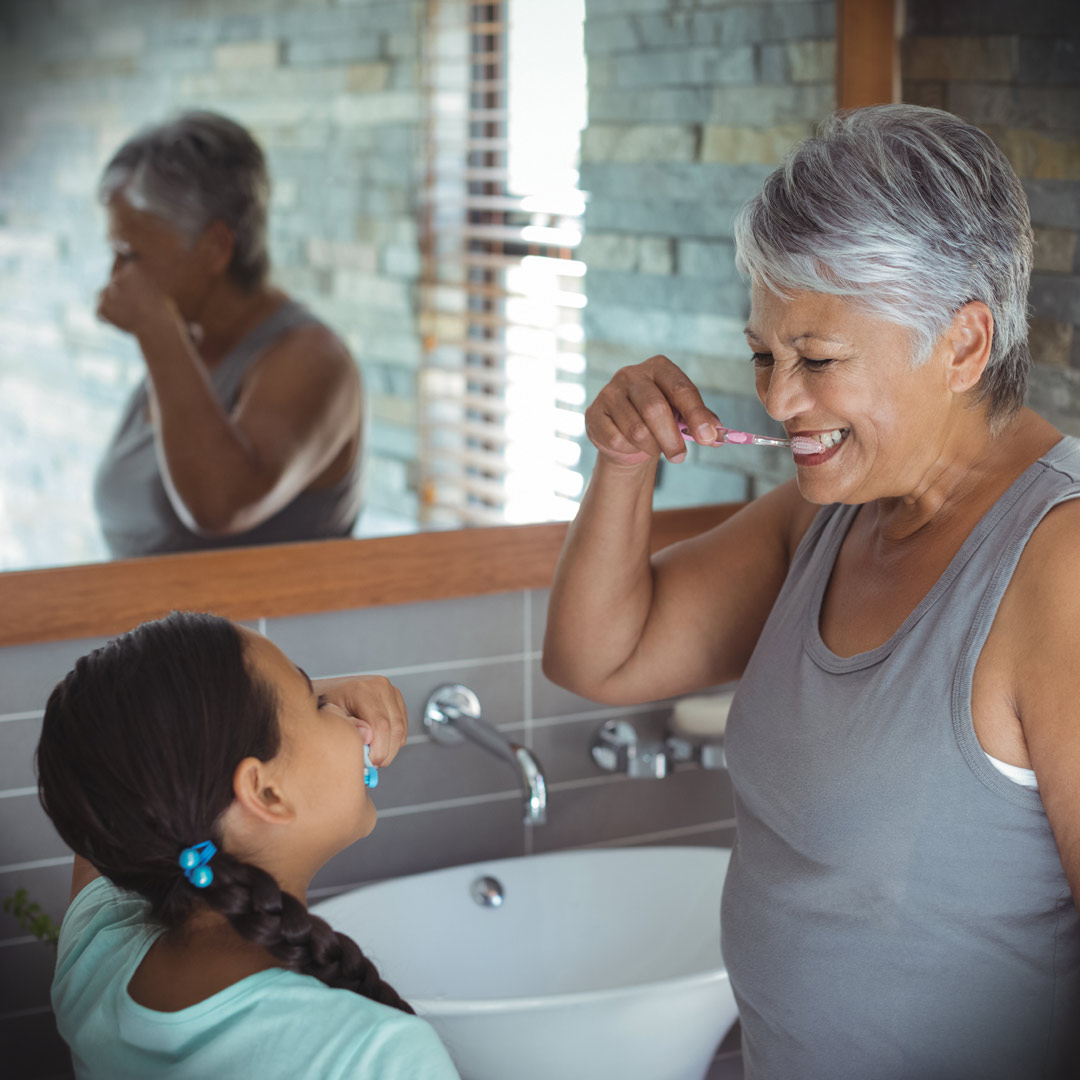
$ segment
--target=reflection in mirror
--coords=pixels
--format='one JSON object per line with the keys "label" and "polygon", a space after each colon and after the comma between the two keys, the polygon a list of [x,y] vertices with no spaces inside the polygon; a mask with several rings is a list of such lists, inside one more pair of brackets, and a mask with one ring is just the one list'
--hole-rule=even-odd
{"label": "reflection in mirror", "polygon": [[[568,517],[591,469],[592,449],[582,435],[582,410],[616,369],[662,351],[682,366],[731,426],[770,431],[756,400],[741,335],[748,297],[733,268],[730,219],[787,148],[833,108],[833,3],[767,5],[770,19],[740,7],[704,5],[692,14],[656,11],[656,3],[606,0],[337,4],[308,0],[229,0],[215,5],[108,0],[50,5],[14,0],[0,14],[0,185],[0,321],[6,342],[0,366],[0,569],[88,561],[108,554],[91,503],[93,475],[128,398],[147,370],[135,341],[94,317],[100,291],[110,277],[106,216],[94,199],[103,166],[136,130],[190,108],[219,112],[249,129],[265,152],[272,181],[268,234],[274,283],[340,336],[363,373],[366,412],[362,536],[455,525]],[[791,466],[767,449],[722,453],[694,447],[685,466],[661,470],[658,507],[742,499],[781,481]]]}
{"label": "reflection in mirror", "polygon": [[114,255],[108,282],[100,293],[97,316],[135,339],[147,372],[122,410],[121,420],[95,472],[94,505],[110,554],[120,558],[242,545],[348,537],[359,515],[362,421],[360,375],[342,340],[301,305],[271,283],[265,238],[268,179],[263,153],[245,128],[213,112],[191,111],[138,132],[115,153],[105,168],[98,195],[107,209],[109,243]]}

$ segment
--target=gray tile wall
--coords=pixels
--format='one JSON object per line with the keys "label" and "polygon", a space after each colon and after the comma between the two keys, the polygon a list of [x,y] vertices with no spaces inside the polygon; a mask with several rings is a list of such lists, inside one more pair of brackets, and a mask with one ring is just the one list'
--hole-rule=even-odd
{"label": "gray tile wall", "polygon": [[[372,836],[335,857],[316,877],[311,898],[323,897],[361,883],[456,864],[587,845],[670,844],[731,845],[733,811],[727,774],[681,768],[663,781],[630,780],[597,772],[588,755],[588,737],[610,715],[629,715],[644,737],[661,735],[670,707],[661,702],[633,709],[604,708],[552,685],[540,671],[540,652],[547,598],[545,591],[515,593],[261,621],[258,626],[313,677],[380,671],[401,687],[410,715],[409,739],[392,766],[381,775],[377,796],[379,823]],[[22,886],[59,922],[67,903],[71,858],[37,802],[33,756],[47,694],[79,656],[102,642],[94,639],[0,649],[0,899]],[[0,1061],[12,1076],[33,1080],[60,1075],[66,1067],[65,1049],[55,1031],[48,997],[54,956],[49,948],[26,936],[11,917],[0,913]],[[529,830],[521,822],[521,796],[511,770],[471,745],[440,747],[425,736],[420,719],[427,695],[440,683],[462,681],[476,691],[487,719],[535,751],[545,769],[549,787],[549,824]],[[737,1067],[728,1046],[725,1069]]]}

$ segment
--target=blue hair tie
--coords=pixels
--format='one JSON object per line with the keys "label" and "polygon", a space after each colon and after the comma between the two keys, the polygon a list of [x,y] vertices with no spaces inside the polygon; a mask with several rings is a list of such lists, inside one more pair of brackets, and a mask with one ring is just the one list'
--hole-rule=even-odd
{"label": "blue hair tie", "polygon": [[184,849],[180,854],[178,862],[189,882],[197,888],[205,888],[210,885],[214,877],[212,869],[207,865],[218,850],[211,841],[206,841]]}

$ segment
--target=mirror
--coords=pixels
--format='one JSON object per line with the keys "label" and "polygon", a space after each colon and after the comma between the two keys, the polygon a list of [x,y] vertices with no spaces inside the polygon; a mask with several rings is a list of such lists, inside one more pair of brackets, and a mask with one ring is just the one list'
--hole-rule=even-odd
{"label": "mirror", "polygon": [[[245,125],[264,149],[272,181],[268,232],[273,281],[338,333],[362,369],[365,395],[364,504],[354,535],[392,535],[422,529],[568,518],[592,467],[581,413],[616,368],[662,351],[686,368],[727,424],[768,433],[774,430],[755,399],[741,331],[748,299],[733,269],[730,218],[787,150],[834,107],[834,22],[829,5],[777,6],[768,28],[750,8],[673,13],[599,0],[568,0],[509,0],[504,24],[493,6],[456,2],[338,6],[319,0],[237,0],[224,8],[181,0],[136,7],[118,0],[42,5],[25,0],[5,5],[0,24],[0,570],[90,562],[108,557],[91,499],[95,472],[128,399],[147,371],[133,338],[95,318],[96,299],[112,268],[105,213],[95,195],[105,162],[137,130],[185,109],[210,109]],[[694,447],[685,466],[661,470],[656,506],[666,508],[750,498],[790,475],[785,455],[760,448],[723,455]]]}

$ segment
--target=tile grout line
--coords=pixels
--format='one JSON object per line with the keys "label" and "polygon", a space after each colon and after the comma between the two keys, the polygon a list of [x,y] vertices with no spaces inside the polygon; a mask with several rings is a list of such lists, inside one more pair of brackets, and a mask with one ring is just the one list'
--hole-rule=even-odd
{"label": "tile grout line", "polygon": [[559,781],[548,785],[548,792],[566,792],[606,784],[616,784],[625,783],[634,779],[623,773],[597,775],[596,777],[587,777],[574,780]]}
{"label": "tile grout line", "polygon": [[24,945],[25,944],[36,943],[39,939],[32,935],[25,935],[11,938],[0,939],[0,949],[7,947]]}
{"label": "tile grout line", "polygon": [[74,855],[68,855],[5,865],[0,865],[0,874],[19,872],[38,869],[43,869],[73,864]]}
{"label": "tile grout line", "polygon": [[49,1006],[41,1006],[0,1013],[0,1021],[17,1019],[52,1013],[52,1008],[50,1004]]}
{"label": "tile grout line", "polygon": [[420,664],[380,668],[376,670],[365,670],[313,676],[316,680],[324,678],[340,678],[358,675],[380,674],[387,677],[450,670],[460,667],[470,667],[487,666],[539,658],[523,653],[512,653],[490,657],[470,658],[440,661],[433,661]]}
{"label": "tile grout line", "polygon": [[44,715],[44,710],[29,710],[31,711],[17,712],[8,714],[0,715],[0,723],[42,719]]}
{"label": "tile grout line", "polygon": [[[399,807],[389,807],[379,810],[379,818],[400,818],[406,814],[422,813],[432,810],[441,810],[480,805],[485,802],[516,797],[522,794],[516,791],[487,792],[482,795],[464,795],[451,799],[443,799],[432,802],[411,802]],[[595,787],[606,784],[622,784],[633,779],[622,773],[605,774],[594,777],[584,777],[578,780],[561,780],[548,784],[548,792],[571,792],[583,787]],[[15,863],[9,866],[0,866],[0,875],[14,868],[31,869],[46,865],[59,865],[72,860],[68,854],[57,860],[40,860],[35,863]],[[24,798],[38,793],[37,787],[13,788],[13,794],[20,795]],[[695,765],[680,765],[674,770],[678,773],[697,771],[699,767]],[[511,725],[500,730],[514,730],[515,726]],[[417,740],[428,738],[423,735],[418,735]]]}
{"label": "tile grout line", "polygon": [[[532,610],[531,605],[531,591],[523,590],[523,635],[524,655],[522,663],[523,681],[523,718],[525,747],[529,750],[533,750],[532,695],[532,661],[527,659],[533,652],[531,625]],[[533,830],[523,822],[523,854],[529,856],[534,853]]]}
{"label": "tile grout line", "polygon": [[406,816],[422,813],[461,808],[522,797],[520,791],[515,789],[474,796],[467,796],[418,804],[411,804],[379,810],[379,817],[383,819]]}
{"label": "tile grout line", "polygon": [[664,711],[671,708],[671,702],[660,702],[637,705],[610,706],[574,713],[537,718],[532,721],[535,727],[551,727],[586,720],[599,720],[627,716],[640,716],[647,713]]}
{"label": "tile grout line", "polygon": [[[539,718],[533,717],[531,708],[532,674],[530,665],[526,662],[524,666],[525,688],[523,692],[525,717],[524,721],[495,725],[503,732],[525,731],[526,735],[526,744],[530,749],[537,730],[545,729],[587,720],[600,720],[613,717],[634,716],[653,711],[660,711],[664,706],[653,708],[630,706],[615,706],[577,713]],[[0,789],[0,798],[36,794],[37,787]],[[408,736],[405,746],[417,746],[432,742],[428,735],[419,733]]]}
{"label": "tile grout line", "polygon": [[631,836],[615,838],[608,840],[591,842],[573,847],[565,850],[583,850],[601,847],[622,846],[631,845],[645,841],[672,839],[727,828],[735,828],[735,818],[729,818],[646,833],[635,834]]}
{"label": "tile grout line", "polygon": [[[455,809],[520,798],[521,794],[519,790],[513,789],[428,802],[384,808],[379,809],[379,819],[385,819],[450,809]],[[560,782],[548,785],[548,791],[564,791],[628,782],[631,778],[624,775],[606,775]],[[0,865],[0,872],[9,869]]]}

